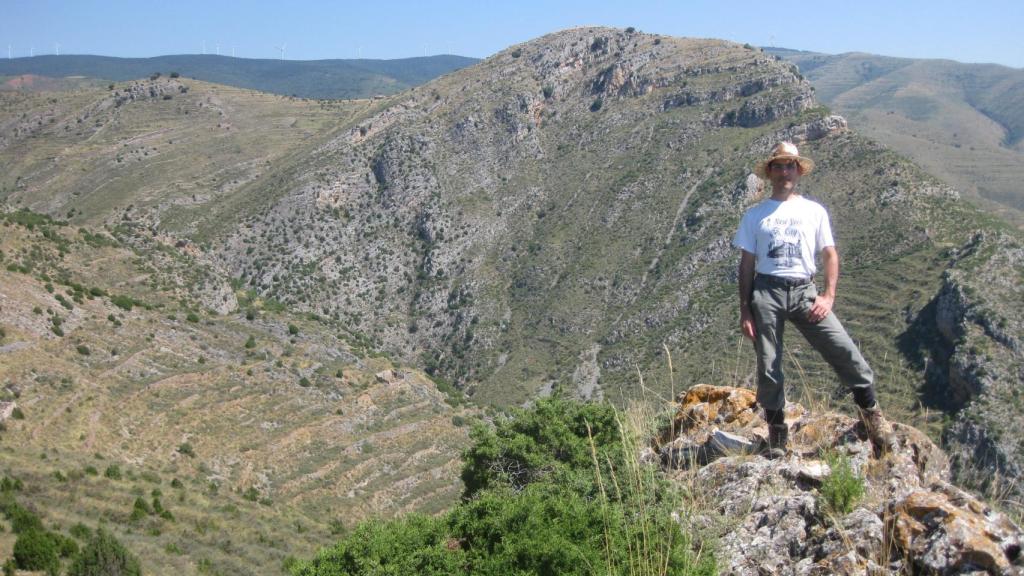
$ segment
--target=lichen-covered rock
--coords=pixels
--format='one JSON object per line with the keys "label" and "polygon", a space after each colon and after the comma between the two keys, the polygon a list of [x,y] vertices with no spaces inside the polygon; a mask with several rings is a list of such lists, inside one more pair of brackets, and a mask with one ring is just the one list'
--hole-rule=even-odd
{"label": "lichen-covered rock", "polygon": [[893,544],[914,560],[914,564],[928,573],[945,574],[958,574],[967,571],[981,570],[995,574],[1022,573],[1019,564],[1023,536],[1019,529],[1004,516],[965,492],[945,483],[938,483],[929,491],[914,492],[899,502],[890,504],[887,510],[887,533]]}
{"label": "lichen-covered rock", "polygon": [[[663,463],[699,504],[689,506],[679,518],[687,528],[716,539],[721,574],[743,575],[778,574],[806,575],[847,574],[964,574],[968,573],[1021,574],[1021,543],[1024,533],[1005,516],[949,483],[949,463],[942,452],[922,431],[894,422],[900,449],[879,459],[868,440],[862,424],[854,418],[834,413],[810,413],[797,404],[787,404],[786,419],[790,427],[790,449],[785,457],[773,460],[758,456],[755,450],[767,427],[757,414],[752,391],[739,388],[698,385],[679,395],[677,415],[651,444],[661,449]],[[849,513],[838,512],[822,494],[821,487],[835,471],[825,460],[839,455],[845,460],[864,487],[864,495]]]}

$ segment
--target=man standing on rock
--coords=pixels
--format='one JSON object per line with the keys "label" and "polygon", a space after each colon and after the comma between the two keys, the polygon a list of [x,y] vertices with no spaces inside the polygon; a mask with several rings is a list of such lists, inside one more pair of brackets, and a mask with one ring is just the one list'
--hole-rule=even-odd
{"label": "man standing on rock", "polygon": [[[732,243],[742,251],[739,267],[740,324],[743,334],[753,341],[757,355],[757,402],[764,408],[769,430],[766,453],[770,458],[785,455],[789,429],[784,420],[785,394],[782,368],[783,334],[786,320],[792,322],[811,344],[833,368],[842,382],[851,389],[870,440],[883,454],[895,448],[895,438],[891,425],[885,420],[875,398],[872,371],[856,346],[832,311],[839,272],[839,258],[835,248],[828,215],[823,206],[800,195],[797,190],[800,177],[813,171],[814,161],[800,156],[796,145],[782,141],[773,147],[769,157],[758,163],[754,173],[771,184],[772,196],[747,210]],[[815,255],[822,254],[824,289],[820,295],[812,281],[816,270]]]}

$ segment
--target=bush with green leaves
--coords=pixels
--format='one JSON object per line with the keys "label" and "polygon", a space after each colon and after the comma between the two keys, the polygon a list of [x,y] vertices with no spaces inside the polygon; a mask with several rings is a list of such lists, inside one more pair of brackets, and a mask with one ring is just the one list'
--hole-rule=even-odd
{"label": "bush with green leaves", "polygon": [[103,528],[98,528],[90,540],[82,549],[71,564],[67,572],[67,576],[105,576],[109,575],[128,576],[137,576],[142,575],[140,565],[136,557],[127,550],[122,543]]}
{"label": "bush with green leaves", "polygon": [[608,404],[580,403],[557,399],[541,399],[530,410],[517,410],[511,418],[497,421],[493,428],[480,424],[475,425],[471,432],[472,445],[463,455],[462,479],[465,486],[464,498],[470,498],[480,491],[498,485],[507,485],[519,490],[531,482],[542,479],[558,481],[567,480],[569,476],[583,476],[583,482],[593,482],[594,468],[592,446],[597,450],[598,461],[604,466],[609,462],[619,465],[623,459],[622,444],[615,409]]}
{"label": "bush with green leaves", "polygon": [[111,296],[110,300],[112,304],[126,311],[131,311],[135,303],[134,299],[129,296],[122,295]]}
{"label": "bush with green leaves", "polygon": [[292,573],[298,576],[318,576],[359,574],[445,576],[465,574],[465,553],[456,546],[449,546],[449,539],[444,520],[415,514],[388,521],[371,521],[360,524],[352,534],[334,547],[322,551],[310,562],[293,564]]}
{"label": "bush with green leaves", "polygon": [[60,568],[59,551],[57,543],[46,531],[32,528],[19,534],[13,548],[13,556],[17,569],[24,570],[44,571],[50,574],[57,574]]}
{"label": "bush with green leaves", "polygon": [[105,470],[104,475],[106,478],[114,480],[122,480],[122,473],[119,465],[115,464],[110,464]]}
{"label": "bush with green leaves", "polygon": [[864,479],[855,474],[849,459],[846,455],[834,452],[830,452],[825,455],[825,459],[830,468],[831,472],[822,482],[819,493],[824,502],[825,508],[835,514],[844,515],[852,511],[857,502],[862,498],[865,492],[865,484]]}
{"label": "bush with green leaves", "polygon": [[443,517],[435,518],[414,515],[388,521],[373,520],[363,523],[334,547],[323,551],[315,559],[291,567],[294,576],[326,576],[408,574],[484,575],[529,574],[588,575],[593,574],[663,573],[691,576],[715,574],[714,558],[693,552],[688,538],[670,516],[675,503],[653,469],[642,468],[624,447],[627,436],[613,407],[603,404],[582,404],[559,399],[544,399],[489,428],[479,423],[472,432],[473,445],[463,454],[466,489],[463,502]]}
{"label": "bush with green leaves", "polygon": [[5,498],[2,504],[3,513],[8,520],[10,524],[12,532],[17,533],[21,533],[33,530],[43,530],[43,525],[41,520],[35,512],[25,507],[13,500],[13,498]]}

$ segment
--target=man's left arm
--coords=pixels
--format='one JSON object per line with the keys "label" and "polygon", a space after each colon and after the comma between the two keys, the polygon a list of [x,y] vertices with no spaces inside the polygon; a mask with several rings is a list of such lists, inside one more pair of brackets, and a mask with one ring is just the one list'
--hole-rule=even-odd
{"label": "man's left arm", "polygon": [[824,291],[817,296],[808,314],[808,319],[812,322],[817,323],[824,319],[832,309],[834,304],[839,273],[839,257],[834,245],[823,248],[821,253],[824,272]]}

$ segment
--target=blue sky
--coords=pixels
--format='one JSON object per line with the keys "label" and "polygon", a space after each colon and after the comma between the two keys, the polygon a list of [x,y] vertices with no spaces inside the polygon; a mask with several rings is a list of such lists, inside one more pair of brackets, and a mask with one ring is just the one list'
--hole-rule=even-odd
{"label": "blue sky", "polygon": [[953,59],[968,62],[991,62],[1024,68],[1024,0],[980,0],[972,2],[899,0],[773,2],[682,0],[636,0],[632,2],[508,0],[502,2],[366,0],[359,2],[176,0],[92,1],[0,0],[0,56],[10,46],[14,57],[54,53],[59,42],[61,53],[92,54],[135,57],[188,53],[205,52],[256,58],[280,57],[277,47],[284,44],[287,59],[356,58],[390,58],[449,53],[483,58],[508,46],[560,29],[582,25],[633,26],[642,31],[677,36],[707,37],[831,53],[858,51],[897,56]]}

